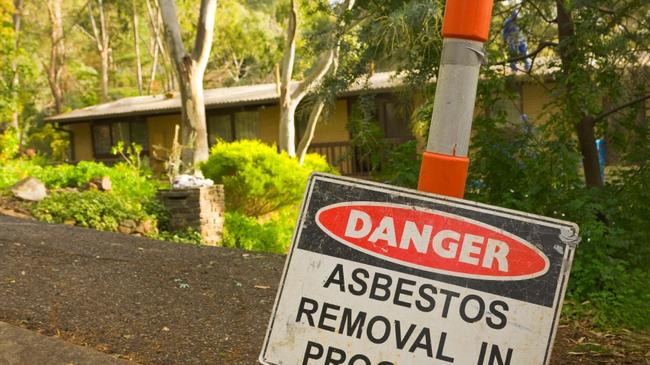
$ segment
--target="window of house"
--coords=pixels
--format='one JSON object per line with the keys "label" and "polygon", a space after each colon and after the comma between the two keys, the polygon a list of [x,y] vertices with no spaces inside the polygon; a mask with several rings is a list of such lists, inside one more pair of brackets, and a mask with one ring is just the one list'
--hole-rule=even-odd
{"label": "window of house", "polygon": [[208,116],[208,126],[209,142],[212,146],[218,140],[230,142],[243,139],[255,139],[259,138],[259,112],[255,109],[235,112],[214,114]]}
{"label": "window of house", "polygon": [[148,151],[148,139],[147,126],[144,121],[110,121],[94,123],[92,125],[93,148],[95,157],[114,157],[111,152],[112,147],[116,145],[119,141],[123,141],[126,146],[132,143],[136,143],[142,146],[144,152]]}
{"label": "window of house", "polygon": [[412,138],[412,134],[410,130],[409,124],[410,108],[393,100],[380,100],[378,104],[379,110],[378,116],[386,138],[391,139],[403,140]]}

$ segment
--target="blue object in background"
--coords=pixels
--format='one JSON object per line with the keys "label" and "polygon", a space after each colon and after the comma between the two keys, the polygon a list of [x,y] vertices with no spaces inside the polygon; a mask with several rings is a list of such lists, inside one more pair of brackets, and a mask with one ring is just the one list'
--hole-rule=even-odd
{"label": "blue object in background", "polygon": [[[502,33],[502,37],[508,48],[508,53],[512,59],[514,58],[528,55],[528,47],[526,38],[521,31],[516,22],[518,16],[519,10],[515,10],[505,21]],[[524,71],[528,72],[531,67],[530,58],[523,58],[524,66]],[[510,63],[511,70],[518,71],[517,62],[514,61]]]}
{"label": "blue object in background", "polygon": [[603,138],[599,138],[595,142],[598,154],[598,159],[600,170],[601,175],[601,179],[604,183],[605,179],[605,175],[606,153],[606,143],[604,139]]}

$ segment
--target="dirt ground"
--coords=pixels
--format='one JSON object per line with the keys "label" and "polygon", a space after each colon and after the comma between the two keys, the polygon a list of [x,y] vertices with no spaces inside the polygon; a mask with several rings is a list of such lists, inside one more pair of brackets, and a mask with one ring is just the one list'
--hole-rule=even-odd
{"label": "dirt ground", "polygon": [[[86,346],[142,364],[256,364],[284,262],[284,256],[252,253],[239,250],[183,245],[73,227],[52,225],[0,216],[0,320],[77,344]],[[616,333],[600,333],[578,323],[565,323],[560,327],[552,361],[552,365],[593,364],[650,364],[650,337],[623,331]]]}

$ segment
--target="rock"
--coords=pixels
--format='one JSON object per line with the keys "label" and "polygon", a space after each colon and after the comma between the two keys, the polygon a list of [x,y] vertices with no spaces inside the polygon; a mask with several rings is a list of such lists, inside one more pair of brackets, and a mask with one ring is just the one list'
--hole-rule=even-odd
{"label": "rock", "polygon": [[76,220],[71,218],[67,218],[69,219],[65,219],[63,222],[64,225],[74,225],[76,224]]}
{"label": "rock", "polygon": [[152,219],[147,218],[143,220],[135,227],[134,232],[138,234],[145,235],[152,233],[157,233],[157,228]]}
{"label": "rock", "polygon": [[179,175],[173,179],[172,186],[175,189],[188,189],[205,187],[209,187],[214,185],[213,180],[199,176],[185,175]]}
{"label": "rock", "polygon": [[30,201],[40,201],[47,197],[47,191],[44,184],[39,180],[33,177],[28,177],[21,180],[12,187],[12,192],[14,196],[20,199]]}
{"label": "rock", "polygon": [[101,177],[92,179],[90,183],[94,185],[98,189],[96,190],[105,191],[111,191],[112,189],[112,183],[109,177],[107,176],[103,176]]}
{"label": "rock", "polygon": [[125,220],[121,222],[120,222],[118,227],[118,231],[121,233],[126,234],[132,234],[136,227],[136,223],[132,220]]}

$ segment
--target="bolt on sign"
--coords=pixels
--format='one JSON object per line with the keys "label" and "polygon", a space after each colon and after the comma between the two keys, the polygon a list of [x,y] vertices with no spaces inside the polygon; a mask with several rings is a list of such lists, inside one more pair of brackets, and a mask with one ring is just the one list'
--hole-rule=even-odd
{"label": "bolt on sign", "polygon": [[579,240],[576,224],[486,205],[380,184],[316,173],[310,179],[260,358],[260,363],[272,365],[379,365],[402,364],[513,365],[542,365],[548,363],[575,248]]}

